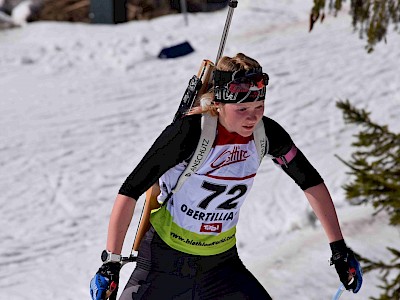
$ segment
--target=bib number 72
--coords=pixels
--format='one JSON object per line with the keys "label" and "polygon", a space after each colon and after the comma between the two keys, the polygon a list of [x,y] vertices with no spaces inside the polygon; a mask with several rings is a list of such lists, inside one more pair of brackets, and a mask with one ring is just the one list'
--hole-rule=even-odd
{"label": "bib number 72", "polygon": [[[198,206],[203,209],[206,209],[212,200],[213,200],[222,194],[227,190],[228,186],[224,185],[220,185],[204,181],[201,187],[213,193],[202,200]],[[243,196],[247,191],[247,186],[242,184],[238,184],[231,188],[226,194],[229,195],[234,195],[234,196],[221,204],[216,209],[223,209],[228,210],[233,209],[237,207],[238,203],[234,201]]]}

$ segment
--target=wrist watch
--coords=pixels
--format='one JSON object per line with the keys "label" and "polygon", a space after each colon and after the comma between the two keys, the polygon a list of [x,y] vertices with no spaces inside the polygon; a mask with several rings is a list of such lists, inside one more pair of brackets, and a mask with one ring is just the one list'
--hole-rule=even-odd
{"label": "wrist watch", "polygon": [[102,254],[101,255],[101,259],[103,263],[104,264],[110,262],[120,262],[121,260],[121,255],[117,254],[115,254],[107,250],[103,250]]}

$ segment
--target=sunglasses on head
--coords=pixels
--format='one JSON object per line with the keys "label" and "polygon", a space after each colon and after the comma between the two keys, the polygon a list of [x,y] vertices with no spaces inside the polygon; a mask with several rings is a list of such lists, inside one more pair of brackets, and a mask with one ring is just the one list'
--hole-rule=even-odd
{"label": "sunglasses on head", "polygon": [[252,91],[256,91],[260,90],[268,85],[269,76],[265,73],[253,73],[249,74],[244,75],[246,76],[235,78],[226,84],[227,89],[232,93],[240,93]]}

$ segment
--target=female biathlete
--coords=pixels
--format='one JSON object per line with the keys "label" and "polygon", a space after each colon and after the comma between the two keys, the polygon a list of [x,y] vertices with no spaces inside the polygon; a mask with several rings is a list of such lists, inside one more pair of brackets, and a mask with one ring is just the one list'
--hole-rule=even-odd
{"label": "female biathlete", "polygon": [[[265,289],[245,267],[238,256],[235,234],[240,208],[252,186],[260,161],[253,133],[259,122],[263,122],[267,143],[266,152],[301,188],[322,225],[329,240],[332,253],[332,261],[344,286],[356,293],[360,289],[362,281],[361,269],[351,250],[345,244],[331,198],[322,178],[302,153],[294,144],[288,133],[275,121],[263,115],[268,74],[262,72],[259,62],[239,52],[234,58],[224,57],[219,60],[214,73],[213,86],[209,93],[203,95],[201,104],[184,117],[174,122],[164,130],[138,165],[124,182],[116,198],[110,219],[106,249],[102,254],[103,264],[91,282],[91,299],[103,299],[111,284],[118,284],[122,245],[133,214],[137,199],[158,180],[161,192],[157,199],[164,204],[157,210],[152,212],[150,220],[151,226],[141,242],[136,266],[119,300],[146,299],[156,300],[165,299],[199,300],[214,299],[272,299]],[[218,118],[215,141],[203,164],[187,179],[177,192],[171,193],[194,152],[200,140],[202,114],[211,114]]]}

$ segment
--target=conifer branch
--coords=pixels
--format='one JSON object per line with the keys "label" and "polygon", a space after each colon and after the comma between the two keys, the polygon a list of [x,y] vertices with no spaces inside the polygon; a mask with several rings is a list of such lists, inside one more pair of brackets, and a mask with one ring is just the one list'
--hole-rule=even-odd
{"label": "conifer branch", "polygon": [[[389,29],[392,24],[395,31],[399,31],[400,15],[400,0],[350,0],[350,13],[352,17],[352,24],[354,29],[359,31],[360,38],[367,37],[367,44],[365,47],[368,52],[369,53],[373,51],[374,47],[378,42],[385,41]],[[310,31],[312,30],[313,26],[324,14],[326,4],[324,0],[314,0],[314,4],[311,10],[310,17]],[[342,5],[345,0],[330,0],[328,4],[329,12],[335,15],[342,9]]]}
{"label": "conifer branch", "polygon": [[[387,212],[390,218],[390,225],[396,226],[400,226],[400,135],[389,131],[388,126],[383,126],[373,122],[370,118],[370,114],[364,110],[353,107],[348,100],[337,102],[337,107],[342,110],[344,119],[347,124],[355,124],[361,127],[360,132],[355,136],[356,141],[351,144],[357,149],[351,156],[351,160],[348,162],[336,155],[336,157],[350,169],[349,173],[354,178],[351,182],[344,185],[346,196],[349,200],[358,200],[357,204],[366,203],[370,203],[375,208],[373,215],[374,216],[383,211]],[[382,291],[381,295],[377,298],[370,298],[373,300],[400,300],[400,250],[388,247],[388,251],[392,254],[393,258],[387,263],[381,260],[374,261],[364,257],[358,256],[359,260],[363,264],[364,273],[377,269],[380,273],[380,279],[382,283],[379,287]]]}

